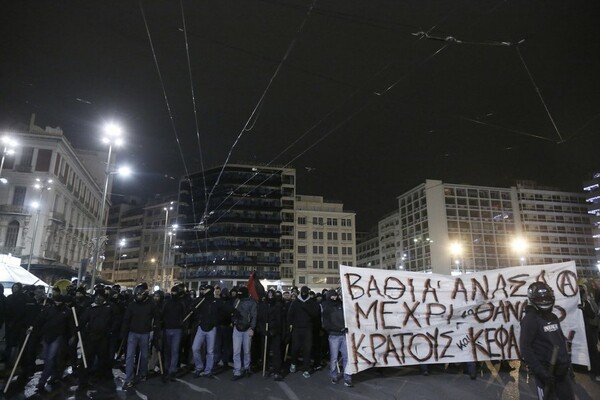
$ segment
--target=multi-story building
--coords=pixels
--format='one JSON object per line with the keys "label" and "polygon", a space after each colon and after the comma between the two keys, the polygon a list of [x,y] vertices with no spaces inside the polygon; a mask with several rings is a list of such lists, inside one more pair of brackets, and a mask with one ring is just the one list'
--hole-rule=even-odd
{"label": "multi-story building", "polygon": [[[398,197],[399,207],[399,244],[396,255],[400,257],[399,269],[447,274],[477,271],[520,265],[553,263],[574,260],[581,276],[595,274],[596,259],[592,236],[590,218],[583,194],[564,192],[549,188],[539,187],[530,182],[518,182],[516,186],[509,188],[502,188],[449,184],[434,180],[429,180]],[[515,247],[516,240],[528,246]]]}
{"label": "multi-story building", "polygon": [[586,201],[588,204],[588,213],[591,217],[592,226],[592,233],[596,255],[598,272],[600,273],[600,171],[599,173],[595,173],[592,180],[584,183],[584,191],[586,194]]}
{"label": "multi-story building", "polygon": [[291,168],[255,165],[230,164],[224,167],[213,168],[183,177],[180,184],[179,205],[179,223],[182,242],[177,264],[186,268],[180,273],[179,279],[189,281],[192,288],[204,283],[220,283],[226,286],[245,284],[251,272],[255,271],[260,279],[266,279],[277,285],[291,285],[294,275],[294,226],[295,170]]}
{"label": "multi-story building", "polygon": [[297,195],[296,200],[296,263],[295,284],[300,285],[306,285],[315,290],[339,286],[339,265],[356,266],[356,258],[355,212],[343,210],[343,204],[339,202],[325,202],[321,196]]}
{"label": "multi-story building", "polygon": [[18,143],[13,156],[5,158],[0,186],[0,253],[9,253],[22,259],[22,264],[41,265],[62,265],[71,268],[76,276],[82,260],[91,258],[98,233],[97,229],[103,219],[100,214],[104,181],[103,167],[108,153],[79,150],[72,147],[60,128],[40,128],[34,124],[35,120],[33,115],[29,126],[10,133]]}
{"label": "multi-story building", "polygon": [[113,206],[109,218],[109,230],[105,265],[103,277],[123,286],[132,287],[141,282],[146,282],[155,289],[170,290],[179,275],[179,269],[174,262],[178,246],[177,237],[177,212],[176,195],[152,199],[143,204],[137,199],[128,199],[124,202]]}
{"label": "multi-story building", "polygon": [[356,239],[357,267],[380,268],[380,254],[378,230],[372,230],[368,232],[356,232]]}
{"label": "multi-story building", "polygon": [[380,259],[378,264],[381,269],[391,270],[398,269],[401,263],[401,258],[398,258],[397,250],[399,246],[399,215],[397,211],[385,215],[378,223],[379,243],[379,249]]}

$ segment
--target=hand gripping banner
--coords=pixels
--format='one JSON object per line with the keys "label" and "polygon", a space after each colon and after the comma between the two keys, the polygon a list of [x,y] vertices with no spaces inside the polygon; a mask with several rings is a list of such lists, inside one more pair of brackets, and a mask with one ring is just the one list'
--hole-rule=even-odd
{"label": "hand gripping banner", "polygon": [[560,319],[562,329],[572,353],[572,363],[590,366],[582,312],[578,309],[579,297],[575,262],[506,268],[454,276],[339,266],[347,334],[348,358],[348,373],[353,374],[372,367],[387,367],[431,363],[453,363],[473,361],[520,359],[519,342],[520,322],[527,304],[527,289],[534,281],[544,281],[554,289],[556,301],[553,311]]}

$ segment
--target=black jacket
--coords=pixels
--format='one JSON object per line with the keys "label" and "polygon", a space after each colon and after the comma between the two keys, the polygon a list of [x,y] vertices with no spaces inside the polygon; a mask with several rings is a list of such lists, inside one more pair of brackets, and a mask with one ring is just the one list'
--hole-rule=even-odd
{"label": "black jacket", "polygon": [[162,328],[165,329],[183,329],[183,321],[186,316],[186,305],[182,299],[171,299],[166,301],[163,307],[161,314]]}
{"label": "black jacket", "polygon": [[138,333],[148,333],[156,329],[159,321],[156,307],[154,301],[148,299],[142,302],[132,301],[126,309],[121,331],[122,331],[122,337],[126,337],[129,332]]}
{"label": "black jacket", "polygon": [[343,310],[343,305],[341,301],[326,300],[321,304],[322,310],[322,324],[323,328],[329,335],[340,336],[345,334],[346,329]]}
{"label": "black jacket", "polygon": [[554,371],[554,376],[565,375],[570,367],[570,356],[567,351],[566,343],[558,317],[550,311],[542,312],[529,305],[525,309],[526,314],[521,321],[520,344],[521,355],[531,372],[540,379],[544,379],[550,376],[550,367],[552,360],[553,350],[557,349]]}
{"label": "black jacket", "polygon": [[80,329],[87,338],[92,340],[113,333],[119,326],[118,315],[115,311],[115,307],[108,303],[98,305],[94,303],[91,306],[84,310],[79,320]]}
{"label": "black jacket", "polygon": [[72,312],[70,308],[63,304],[59,306],[46,307],[39,315],[34,325],[34,329],[38,332],[40,332],[42,338],[45,342],[50,343],[60,337],[66,340],[75,334],[75,324]]}
{"label": "black jacket", "polygon": [[309,297],[307,300],[303,300],[300,295],[297,299],[292,302],[289,308],[288,313],[287,323],[295,328],[312,328],[319,325],[320,312],[320,308],[317,302]]}

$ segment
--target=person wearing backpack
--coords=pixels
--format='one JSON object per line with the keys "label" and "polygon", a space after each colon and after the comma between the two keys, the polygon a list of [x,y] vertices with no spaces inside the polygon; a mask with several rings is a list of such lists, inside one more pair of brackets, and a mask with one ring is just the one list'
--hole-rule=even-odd
{"label": "person wearing backpack", "polygon": [[[236,380],[240,379],[245,375],[250,377],[251,347],[251,343],[257,320],[257,303],[249,296],[248,287],[241,287],[238,291],[238,300],[234,303],[233,332],[233,352],[234,368],[232,380]],[[243,350],[243,365],[242,367],[241,353]]]}

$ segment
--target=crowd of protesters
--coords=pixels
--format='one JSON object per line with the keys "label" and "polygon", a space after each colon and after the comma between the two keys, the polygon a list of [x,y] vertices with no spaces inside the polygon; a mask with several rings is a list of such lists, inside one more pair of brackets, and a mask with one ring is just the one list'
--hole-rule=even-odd
{"label": "crowd of protesters", "polygon": [[24,286],[16,282],[12,288],[12,295],[0,299],[2,322],[6,324],[6,345],[3,357],[8,369],[18,363],[20,368],[17,383],[24,385],[34,376],[36,359],[43,358],[44,367],[35,389],[41,392],[65,379],[78,379],[78,390],[86,390],[96,382],[114,379],[113,368],[123,368],[125,373],[122,389],[126,390],[152,376],[160,375],[164,381],[174,380],[186,373],[209,379],[232,367],[231,380],[239,380],[257,371],[281,381],[287,373],[301,372],[304,379],[327,364],[324,355],[331,354],[329,362],[331,382],[343,381],[344,386],[353,387],[351,375],[344,373],[347,362],[345,338],[346,329],[340,295],[334,289],[315,293],[305,286],[282,292],[271,289],[258,295],[245,286],[228,289],[217,286],[200,286],[197,293],[178,283],[167,294],[159,290],[150,295],[147,283],[138,284],[133,290],[121,290],[119,285],[110,286],[96,285],[90,295],[83,286],[71,285],[63,292],[55,286],[47,297],[43,286]]}
{"label": "crowd of protesters", "polygon": [[[81,286],[71,285],[63,292],[57,287],[47,297],[43,286],[25,286],[17,283],[12,286],[12,295],[5,298],[0,287],[0,326],[4,322],[6,330],[6,345],[3,357],[8,369],[19,363],[20,371],[17,382],[25,385],[34,375],[37,358],[43,358],[44,364],[36,389],[41,392],[64,379],[78,379],[78,390],[86,390],[96,382],[114,381],[113,368],[123,368],[125,373],[122,389],[127,390],[151,376],[160,376],[166,382],[190,373],[197,377],[210,379],[232,367],[231,380],[238,380],[259,372],[280,382],[289,373],[301,372],[304,379],[327,365],[331,383],[353,387],[352,376],[347,373],[346,328],[340,293],[333,289],[315,293],[305,286],[282,292],[274,290],[259,293],[245,286],[228,289],[217,286],[200,286],[198,292],[187,290],[183,284],[175,285],[168,294],[158,290],[151,295],[147,283],[138,284],[133,290],[121,290],[119,285],[110,286],[96,285],[90,294]],[[599,320],[598,305],[582,286],[581,293],[593,373],[600,381],[600,368],[597,349]],[[595,282],[591,290],[600,300],[600,282]],[[475,363],[467,363],[467,372],[475,379]],[[422,373],[427,376],[427,366],[421,366]]]}

